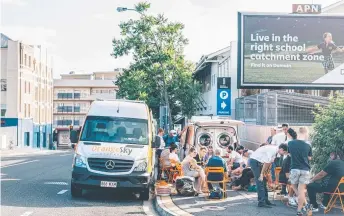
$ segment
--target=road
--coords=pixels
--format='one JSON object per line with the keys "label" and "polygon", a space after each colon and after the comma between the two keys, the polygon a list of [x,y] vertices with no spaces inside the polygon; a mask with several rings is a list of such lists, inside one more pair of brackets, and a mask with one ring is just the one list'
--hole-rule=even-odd
{"label": "road", "polygon": [[143,202],[138,199],[135,195],[130,193],[122,194],[117,194],[116,191],[87,191],[82,198],[72,198],[70,193],[71,166],[73,155],[73,151],[66,151],[52,154],[35,154],[11,156],[11,155],[1,157],[1,216],[49,216],[99,216],[128,215],[132,216],[137,215],[156,215],[152,209],[151,201]]}

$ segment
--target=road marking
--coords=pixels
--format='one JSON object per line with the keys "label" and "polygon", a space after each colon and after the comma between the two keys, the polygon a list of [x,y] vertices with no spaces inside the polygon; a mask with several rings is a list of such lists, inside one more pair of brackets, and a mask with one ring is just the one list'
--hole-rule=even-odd
{"label": "road marking", "polygon": [[61,157],[73,155],[71,154],[66,154],[62,155],[58,155]]}
{"label": "road marking", "polygon": [[5,179],[1,178],[0,181],[18,181],[22,179]]}
{"label": "road marking", "polygon": [[20,163],[13,164],[2,166],[1,167],[1,168],[5,168],[19,165],[30,163],[40,161],[38,160],[31,160],[33,161],[28,161]]}
{"label": "road marking", "polygon": [[28,216],[34,213],[32,212],[25,212],[21,215],[19,216]]}
{"label": "road marking", "polygon": [[61,191],[56,194],[63,194],[69,190],[61,190]]}
{"label": "road marking", "polygon": [[43,184],[52,185],[68,185],[68,183],[66,182],[46,182]]}

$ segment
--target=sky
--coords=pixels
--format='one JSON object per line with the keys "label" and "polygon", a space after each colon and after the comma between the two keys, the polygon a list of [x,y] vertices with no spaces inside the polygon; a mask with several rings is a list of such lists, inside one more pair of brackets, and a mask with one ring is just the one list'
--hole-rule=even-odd
{"label": "sky", "polygon": [[[116,68],[129,66],[130,57],[123,57],[116,59],[110,56],[112,49],[112,39],[119,36],[120,31],[119,22],[131,19],[138,19],[140,15],[133,11],[117,12],[116,7],[126,7],[131,8],[141,0],[16,0],[1,0],[1,32],[14,40],[19,40],[31,44],[48,46],[54,61],[54,77],[58,79],[59,75],[73,71],[84,73],[96,71],[110,71]],[[228,46],[231,42],[237,39],[237,11],[262,12],[291,12],[293,3],[304,4],[320,4],[327,6],[339,0],[286,0],[282,1],[260,0],[243,0],[239,1],[219,0],[150,0],[151,8],[147,13],[152,15],[163,14],[171,21],[178,21],[185,24],[184,34],[189,40],[189,44],[185,50],[186,59],[196,62],[204,55],[211,53]]]}

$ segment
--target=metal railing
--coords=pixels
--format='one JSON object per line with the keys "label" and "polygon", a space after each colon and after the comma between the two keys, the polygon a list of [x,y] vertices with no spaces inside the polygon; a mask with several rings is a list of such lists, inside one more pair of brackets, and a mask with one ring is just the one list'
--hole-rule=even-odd
{"label": "metal railing", "polygon": [[316,105],[327,106],[329,102],[329,98],[309,95],[308,94],[292,93],[281,91],[271,91],[266,93],[255,95],[238,98],[236,100],[235,119],[249,123],[259,125],[276,125],[284,123],[288,123],[292,125],[311,125],[314,121],[314,113]]}

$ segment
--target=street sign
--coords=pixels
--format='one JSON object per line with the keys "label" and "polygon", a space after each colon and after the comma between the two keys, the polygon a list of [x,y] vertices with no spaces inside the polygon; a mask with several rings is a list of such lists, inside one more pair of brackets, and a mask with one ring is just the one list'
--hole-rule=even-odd
{"label": "street sign", "polygon": [[218,89],[217,92],[217,115],[231,115],[231,90],[229,89]]}
{"label": "street sign", "polygon": [[231,89],[231,78],[229,77],[218,77],[217,80],[217,88],[220,89]]}
{"label": "street sign", "polygon": [[320,14],[321,12],[321,5],[319,4],[293,4],[292,7],[292,11],[293,13],[302,14]]}

